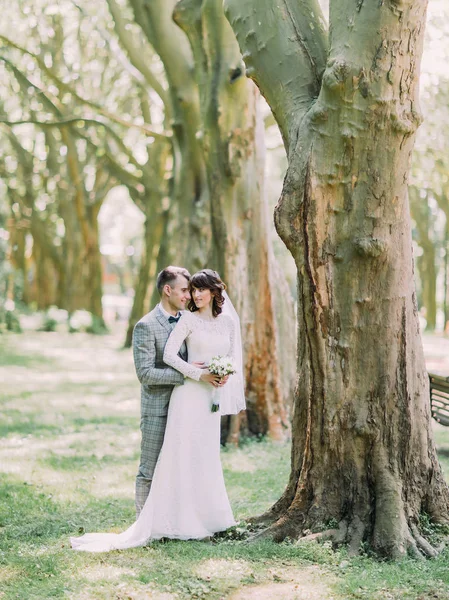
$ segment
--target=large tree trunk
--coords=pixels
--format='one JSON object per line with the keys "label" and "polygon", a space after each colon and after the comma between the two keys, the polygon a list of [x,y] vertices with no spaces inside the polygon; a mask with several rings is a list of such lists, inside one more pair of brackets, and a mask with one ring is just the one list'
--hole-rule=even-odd
{"label": "large tree trunk", "polygon": [[[215,267],[227,283],[230,295],[241,317],[244,334],[244,356],[246,373],[247,423],[241,424],[256,434],[267,434],[278,441],[289,435],[290,427],[279,363],[278,339],[273,297],[276,292],[273,274],[275,266],[268,223],[268,212],[264,184],[264,144],[262,124],[258,108],[258,93],[253,83],[245,79],[240,51],[232,30],[224,16],[221,0],[180,0],[173,17],[189,38],[195,60],[196,73],[200,94],[203,151],[205,155],[211,201],[210,208],[213,235],[209,265]],[[229,442],[237,443],[241,416],[231,419],[227,438]],[[284,333],[284,342],[294,348],[295,341],[290,326]],[[286,296],[286,310],[293,318],[293,304]],[[289,363],[294,374],[294,361],[293,356]],[[267,350],[271,358],[267,362]]]}
{"label": "large tree trunk", "polygon": [[281,198],[275,213],[277,229],[295,259],[298,272],[298,386],[293,424],[292,471],[287,491],[268,516],[276,520],[265,533],[275,538],[298,537],[331,521],[340,524],[335,539],[349,543],[352,551],[358,551],[362,541],[384,556],[395,557],[410,553],[436,554],[418,531],[419,514],[425,512],[438,521],[448,521],[449,493],[438,462],[431,432],[428,382],[422,350],[414,288],[407,183],[414,133],[419,122],[417,85],[427,2],[415,0],[392,1],[380,3],[332,0],[330,10],[331,45],[328,51],[319,6],[312,0],[299,3],[287,0],[275,7],[266,0],[225,0],[228,16],[237,36],[250,73],[271,105],[286,144],[289,165]]}

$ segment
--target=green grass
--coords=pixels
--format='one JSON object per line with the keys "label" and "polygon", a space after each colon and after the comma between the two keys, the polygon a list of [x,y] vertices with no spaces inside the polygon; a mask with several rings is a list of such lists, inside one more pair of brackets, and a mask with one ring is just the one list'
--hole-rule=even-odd
{"label": "green grass", "polygon": [[50,361],[44,357],[37,354],[32,355],[24,353],[20,353],[16,348],[16,341],[14,339],[12,334],[2,334],[0,341],[1,341],[0,348],[0,366],[33,367],[45,364],[49,367]]}
{"label": "green grass", "polygon": [[36,437],[43,436],[51,436],[62,432],[62,428],[55,423],[47,422],[35,414],[29,413],[16,409],[10,409],[8,410],[2,410],[0,414],[1,418],[0,425],[0,437],[6,437],[9,435],[17,435],[21,436],[32,435]]}
{"label": "green grass", "polygon": [[[129,351],[120,350],[121,338],[111,334],[98,338],[81,335],[31,333],[3,336],[0,351],[0,380],[4,382],[0,394],[0,600],[92,599],[117,600],[147,598],[163,600],[199,598],[214,600],[231,597],[241,589],[240,599],[256,597],[256,589],[263,589],[264,598],[312,598],[342,600],[424,600],[449,598],[449,551],[444,551],[437,559],[425,561],[379,562],[367,556],[348,558],[344,549],[334,552],[329,544],[249,543],[224,536],[213,543],[161,541],[146,547],[102,555],[77,553],[69,548],[69,537],[88,531],[121,531],[134,519],[134,478],[139,456],[139,391]],[[227,488],[237,520],[262,512],[280,496],[289,475],[290,447],[262,440],[223,450],[222,457]],[[435,434],[443,466],[449,477],[449,430],[437,426]]]}

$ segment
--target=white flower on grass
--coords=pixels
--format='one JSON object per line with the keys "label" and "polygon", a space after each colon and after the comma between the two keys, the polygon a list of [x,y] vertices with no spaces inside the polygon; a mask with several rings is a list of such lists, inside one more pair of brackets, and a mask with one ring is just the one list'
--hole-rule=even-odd
{"label": "white flower on grass", "polygon": [[68,313],[67,311],[63,309],[59,309],[55,306],[50,306],[47,312],[47,318],[53,320],[58,323],[64,323],[66,322],[68,317]]}
{"label": "white flower on grass", "polygon": [[15,302],[12,300],[11,299],[7,299],[4,304],[4,307],[6,311],[11,312],[15,310]]}
{"label": "white flower on grass", "polygon": [[92,326],[92,316],[90,312],[83,310],[76,310],[72,315],[70,319],[70,328],[75,331],[84,330]]}

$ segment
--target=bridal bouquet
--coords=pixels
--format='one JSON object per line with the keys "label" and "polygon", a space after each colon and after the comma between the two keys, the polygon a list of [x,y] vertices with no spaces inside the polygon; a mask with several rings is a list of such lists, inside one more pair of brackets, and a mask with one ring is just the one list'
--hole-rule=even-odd
{"label": "bridal bouquet", "polygon": [[[236,371],[235,365],[232,357],[219,355],[212,358],[209,364],[208,368],[211,373],[218,375],[222,378],[228,375],[234,374]],[[211,411],[216,413],[219,409],[219,404],[216,397],[216,389],[214,389],[213,400]]]}

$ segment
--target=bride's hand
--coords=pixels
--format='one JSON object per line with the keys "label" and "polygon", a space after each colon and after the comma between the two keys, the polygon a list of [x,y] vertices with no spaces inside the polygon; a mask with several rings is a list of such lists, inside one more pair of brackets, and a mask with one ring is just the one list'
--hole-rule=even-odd
{"label": "bride's hand", "polygon": [[208,368],[208,364],[203,361],[195,361],[191,363],[193,364],[192,365],[198,368],[202,369],[206,369]]}
{"label": "bride's hand", "polygon": [[227,375],[223,377],[220,382],[220,386],[222,386],[226,384],[230,376],[231,375]]}
{"label": "bride's hand", "polygon": [[211,383],[214,387],[218,387],[221,377],[213,373],[208,372],[206,373],[201,374],[200,381]]}

